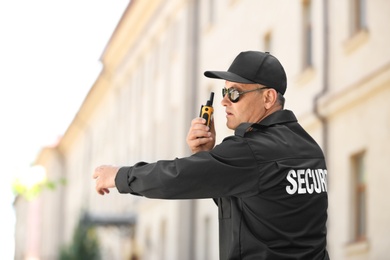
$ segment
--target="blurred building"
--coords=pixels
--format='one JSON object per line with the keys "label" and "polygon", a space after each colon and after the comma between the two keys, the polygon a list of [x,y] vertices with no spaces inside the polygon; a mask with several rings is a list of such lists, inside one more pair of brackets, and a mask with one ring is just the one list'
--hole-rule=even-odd
{"label": "blurred building", "polygon": [[390,0],[168,0],[132,0],[107,45],[101,57],[104,67],[65,134],[57,146],[43,149],[35,162],[45,167],[49,179],[66,178],[67,184],[52,191],[46,189],[36,201],[29,202],[20,197],[15,202],[17,217],[15,259],[25,259],[29,256],[39,259],[56,259],[62,245],[70,243],[77,224],[81,218],[97,227],[103,259],[130,259],[136,257],[147,260],[209,260],[218,259],[218,210],[211,200],[154,200],[128,195],[119,195],[115,189],[107,196],[101,196],[96,193],[91,176],[95,167],[102,164],[131,165],[139,161],[153,161],[191,155],[185,141],[191,120],[198,115],[200,106],[206,102],[211,90],[216,93],[214,101],[217,143],[232,132],[225,128],[224,110],[220,104],[223,81],[206,79],[203,75],[204,70],[225,70],[239,52],[247,50],[269,51],[281,60],[287,73],[286,108],[294,111],[302,124],[321,145],[327,155],[329,196],[328,247],[332,259],[387,259],[390,245],[390,205],[387,201],[389,179],[387,162],[390,158]]}

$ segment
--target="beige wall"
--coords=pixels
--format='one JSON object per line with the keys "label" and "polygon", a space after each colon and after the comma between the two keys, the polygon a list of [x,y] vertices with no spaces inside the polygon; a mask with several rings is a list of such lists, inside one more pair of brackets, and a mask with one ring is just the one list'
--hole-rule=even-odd
{"label": "beige wall", "polygon": [[[86,98],[77,115],[51,157],[42,152],[36,162],[45,165],[49,173],[64,175],[69,182],[63,189],[54,191],[55,195],[43,194],[44,205],[52,205],[42,208],[42,219],[53,218],[41,227],[42,245],[51,239],[49,232],[58,231],[59,237],[51,242],[52,250],[40,248],[41,258],[54,253],[58,243],[69,242],[82,208],[99,216],[124,215],[133,213],[137,215],[135,243],[131,242],[128,235],[113,227],[99,229],[104,255],[107,259],[124,259],[134,250],[147,259],[218,259],[218,236],[217,209],[211,200],[183,201],[150,200],[128,195],[121,195],[114,191],[108,196],[101,197],[96,194],[91,176],[95,166],[106,163],[131,165],[139,161],[152,161],[189,155],[185,140],[190,121],[209,97],[210,90],[215,92],[214,106],[218,142],[233,133],[225,128],[224,108],[220,105],[223,82],[202,77],[205,70],[225,70],[240,51],[252,49],[264,50],[264,36],[272,36],[271,52],[281,60],[287,73],[288,81],[286,108],[294,111],[303,125],[323,147],[326,139],[329,179],[329,250],[332,259],[386,259],[390,238],[390,205],[387,201],[387,185],[390,181],[386,163],[389,158],[390,124],[390,36],[388,32],[390,0],[366,0],[368,29],[352,37],[349,31],[350,0],[329,0],[329,36],[324,35],[324,1],[312,0],[313,66],[304,70],[302,66],[302,4],[306,1],[260,0],[132,1],[101,57],[104,69]],[[351,243],[353,209],[352,196],[352,155],[365,150],[365,167],[367,178],[367,241]],[[320,121],[313,112],[315,105],[314,99],[322,90],[327,81],[328,92],[319,99],[318,110],[328,121],[328,131],[324,132]],[[17,202],[18,227],[26,225],[21,216],[26,207],[23,202]],[[23,238],[17,233],[17,250],[23,251]],[[329,45],[329,54],[325,56],[326,39]],[[323,64],[328,59],[328,75]],[[194,14],[197,7],[199,12],[198,20]],[[198,34],[194,30],[196,23],[199,29]]]}

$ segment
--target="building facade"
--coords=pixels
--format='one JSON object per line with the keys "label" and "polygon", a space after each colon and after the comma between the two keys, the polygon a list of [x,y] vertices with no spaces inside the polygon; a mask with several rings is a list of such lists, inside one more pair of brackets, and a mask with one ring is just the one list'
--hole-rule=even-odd
{"label": "building facade", "polygon": [[[129,259],[136,256],[146,260],[169,259],[207,260],[218,259],[218,219],[217,209],[212,200],[154,200],[128,195],[121,195],[113,190],[110,195],[102,197],[96,193],[91,175],[95,167],[102,164],[131,165],[140,161],[150,162],[191,155],[185,141],[191,120],[199,114],[200,105],[205,103],[212,91],[216,93],[214,102],[217,143],[233,132],[225,128],[224,109],[220,104],[223,81],[206,79],[203,75],[204,70],[226,70],[238,52],[249,50],[269,51],[281,60],[287,73],[286,109],[293,110],[304,127],[323,148],[327,158],[329,196],[328,247],[331,259],[386,259],[390,241],[390,206],[386,198],[390,177],[387,173],[387,161],[390,157],[390,50],[389,12],[390,0],[213,0],[131,0],[101,57],[103,68],[61,141],[54,147],[43,148],[35,163],[45,167],[49,179],[66,178],[66,184],[52,191],[44,191],[36,201],[28,202],[19,197],[15,202],[17,217],[15,258],[56,259],[62,245],[71,243],[74,230],[81,218],[96,225],[103,259]],[[34,222],[29,216],[34,215]]]}

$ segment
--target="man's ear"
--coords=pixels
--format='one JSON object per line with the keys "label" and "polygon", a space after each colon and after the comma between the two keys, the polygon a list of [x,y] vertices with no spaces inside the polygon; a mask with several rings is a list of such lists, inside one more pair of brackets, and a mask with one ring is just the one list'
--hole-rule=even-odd
{"label": "man's ear", "polygon": [[271,89],[266,89],[263,96],[264,98],[264,105],[267,110],[274,106],[277,100],[277,95],[278,95],[276,90],[269,88]]}

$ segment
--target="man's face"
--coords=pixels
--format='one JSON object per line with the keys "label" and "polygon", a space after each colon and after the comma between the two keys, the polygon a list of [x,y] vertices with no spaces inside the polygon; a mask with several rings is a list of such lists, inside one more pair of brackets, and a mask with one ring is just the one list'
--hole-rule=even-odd
{"label": "man's face", "polygon": [[[240,95],[239,100],[235,103],[231,102],[229,98],[227,93],[220,103],[225,107],[227,122],[226,124],[228,128],[233,130],[237,128],[240,124],[245,122],[254,123],[258,122],[264,116],[265,112],[263,96],[263,90],[258,90]],[[256,89],[263,86],[256,84],[245,84],[227,81],[226,80],[225,87],[226,89],[233,88],[237,89],[239,92],[251,90]]]}

